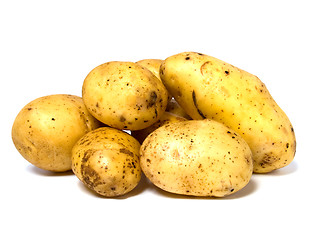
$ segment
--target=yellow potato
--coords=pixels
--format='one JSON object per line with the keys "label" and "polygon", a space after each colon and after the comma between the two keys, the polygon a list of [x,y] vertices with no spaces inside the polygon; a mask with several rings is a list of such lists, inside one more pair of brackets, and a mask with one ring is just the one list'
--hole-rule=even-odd
{"label": "yellow potato", "polygon": [[186,121],[187,119],[169,112],[165,112],[161,118],[155,123],[147,128],[135,131],[131,131],[131,135],[135,138],[141,143],[142,143],[147,136],[156,129],[168,123],[183,121]]}
{"label": "yellow potato", "polygon": [[160,66],[163,61],[164,60],[158,59],[145,59],[141,60],[137,62],[136,63],[146,68],[152,72],[159,80],[160,78],[160,73],[159,75]]}
{"label": "yellow potato", "polygon": [[296,142],[293,128],[287,116],[274,100],[267,89],[265,85],[258,77],[215,58],[200,53],[190,52],[184,52],[170,57],[165,60],[160,69],[161,80],[169,91],[184,110],[194,119],[213,119],[222,123],[234,130],[246,140],[252,150],[254,163],[254,172],[261,173],[269,172],[287,165],[293,160],[296,148]]}
{"label": "yellow potato", "polygon": [[129,192],[136,187],[140,180],[141,176],[141,170],[139,160],[139,153],[140,145],[137,140],[125,132],[115,129],[107,127],[103,127],[90,132],[85,135],[77,142],[72,151],[72,169],[75,174],[85,185],[99,194],[108,197],[113,197],[123,195]]}
{"label": "yellow potato", "polygon": [[166,108],[166,112],[169,112],[185,118],[189,120],[192,119],[184,110],[175,100],[173,97],[168,103]]}
{"label": "yellow potato", "polygon": [[157,129],[146,138],[141,147],[140,153],[141,157],[140,159],[141,167],[146,176],[153,184],[166,191],[179,194],[198,196],[210,196],[221,197],[229,195],[238,191],[247,185],[251,177],[253,166],[252,155],[249,147],[240,135],[222,124],[212,120],[191,120],[167,124]]}
{"label": "yellow potato", "polygon": [[100,126],[100,123],[93,117],[89,113],[84,105],[81,97],[71,95],[59,94],[57,95],[51,95],[39,98],[29,103],[20,111],[15,120],[12,129],[12,138],[16,148],[24,158],[34,165],[42,169],[58,172],[67,171],[71,169],[71,151],[73,146],[77,141],[81,137],[88,132]]}
{"label": "yellow potato", "polygon": [[92,115],[102,122],[110,126],[118,129],[137,130],[145,128],[156,122],[164,113],[167,103],[168,93],[161,81],[147,69],[136,63],[115,61],[103,64],[95,68],[89,73],[84,81],[82,91],[82,95],[86,106]]}

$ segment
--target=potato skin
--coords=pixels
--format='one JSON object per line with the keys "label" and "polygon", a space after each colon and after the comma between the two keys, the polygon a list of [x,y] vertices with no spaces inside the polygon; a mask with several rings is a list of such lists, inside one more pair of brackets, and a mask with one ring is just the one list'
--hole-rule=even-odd
{"label": "potato skin", "polygon": [[128,134],[122,131],[108,127],[102,127],[88,133],[81,138],[75,145],[72,150],[72,169],[75,175],[89,188],[101,195],[107,197],[114,197],[126,194],[136,187],[140,180],[141,176],[141,170],[139,160],[139,151],[140,145],[137,140]]}
{"label": "potato skin", "polygon": [[15,120],[12,127],[12,139],[16,148],[24,158],[37,167],[46,170],[57,172],[62,172],[71,170],[71,150],[75,143],[85,134],[90,131],[98,127],[102,124],[91,116],[84,104],[81,97],[63,94],[58,94],[41,97],[32,101],[22,108]]}
{"label": "potato skin", "polygon": [[165,110],[167,103],[168,93],[161,81],[156,77],[147,69],[136,63],[115,61],[116,62],[108,62],[96,67],[89,73],[84,81],[82,91],[82,95],[86,106],[93,116],[102,122],[112,127],[119,129],[137,130],[145,128],[151,125],[161,117]]}
{"label": "potato skin", "polygon": [[136,63],[148,69],[149,70],[160,80],[160,72],[159,74],[161,64],[163,63],[163,60],[159,59],[142,59],[144,60],[140,60],[137,62]]}
{"label": "potato skin", "polygon": [[244,187],[249,181],[251,177],[253,167],[252,154],[250,149],[246,142],[235,132],[222,124],[212,120],[191,120],[187,121],[179,122],[164,125],[153,132],[146,138],[141,147],[140,154],[141,167],[147,178],[158,187],[169,192],[186,195],[223,197],[236,192]]}
{"label": "potato skin", "polygon": [[155,123],[147,128],[135,131],[131,131],[131,135],[135,138],[142,144],[142,143],[149,134],[158,128],[166,124],[174,122],[186,121],[187,119],[177,115],[169,112],[165,112],[161,118]]}
{"label": "potato skin", "polygon": [[258,77],[215,58],[200,53],[190,52],[184,52],[167,58],[161,66],[160,71],[161,79],[168,90],[185,111],[194,119],[202,119],[206,118],[213,119],[222,123],[234,130],[246,140],[252,150],[254,162],[254,172],[261,173],[269,172],[287,165],[293,160],[296,149],[296,141],[293,127],[287,116],[274,100],[267,89],[265,85]]}

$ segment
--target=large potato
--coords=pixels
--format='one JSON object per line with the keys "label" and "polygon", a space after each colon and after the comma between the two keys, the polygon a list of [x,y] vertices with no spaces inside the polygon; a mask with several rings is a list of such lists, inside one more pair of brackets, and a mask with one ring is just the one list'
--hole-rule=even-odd
{"label": "large potato", "polygon": [[100,123],[93,117],[89,113],[84,105],[81,97],[71,95],[59,94],[57,95],[51,95],[39,98],[29,103],[20,111],[15,120],[12,129],[12,138],[16,148],[24,158],[34,165],[42,169],[58,172],[66,171],[71,169],[71,151],[73,146],[84,134],[100,126]]}
{"label": "large potato", "polygon": [[222,197],[236,192],[244,187],[249,181],[251,177],[253,165],[251,152],[249,147],[239,134],[228,128],[222,124],[212,120],[191,120],[167,124],[157,129],[148,136],[143,143],[140,150],[141,158],[141,167],[147,178],[158,187],[169,192],[180,194],[198,196],[209,196]]}
{"label": "large potato", "polygon": [[147,128],[135,131],[131,131],[131,135],[135,138],[136,138],[141,144],[149,134],[158,128],[166,124],[174,122],[186,121],[187,119],[178,115],[169,112],[165,112],[161,118],[155,123]]}
{"label": "large potato", "polygon": [[82,91],[82,95],[86,106],[93,116],[102,122],[112,127],[120,129],[137,130],[145,128],[153,124],[161,117],[165,110],[167,103],[168,93],[161,81],[147,69],[136,63],[115,61],[103,64],[95,68],[89,73],[84,81]]}
{"label": "large potato", "polygon": [[234,130],[246,140],[252,150],[254,162],[254,172],[262,173],[271,171],[288,165],[294,158],[296,147],[296,142],[293,128],[288,118],[281,108],[277,105],[264,84],[258,77],[215,58],[200,53],[190,52],[184,52],[167,58],[161,66],[160,73],[161,79],[168,90],[185,111],[194,119],[202,119],[206,118],[213,119],[222,123]]}
{"label": "large potato", "polygon": [[141,172],[139,160],[139,151],[140,145],[138,141],[128,134],[119,130],[107,127],[102,127],[88,133],[79,140],[73,148],[72,153],[72,169],[75,174],[85,185],[99,194],[108,197],[113,197],[122,195],[127,193],[136,187],[141,177]]}

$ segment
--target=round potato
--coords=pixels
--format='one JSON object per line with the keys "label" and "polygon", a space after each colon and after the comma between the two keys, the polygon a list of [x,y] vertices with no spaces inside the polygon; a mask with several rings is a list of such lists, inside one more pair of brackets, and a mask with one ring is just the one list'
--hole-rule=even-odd
{"label": "round potato", "polygon": [[135,188],[139,182],[141,177],[141,170],[139,160],[139,151],[140,145],[138,141],[128,134],[123,131],[107,127],[102,127],[88,133],[79,140],[73,148],[72,153],[72,169],[76,176],[89,188],[101,195],[108,197],[113,197],[123,195]]}
{"label": "round potato", "polygon": [[237,133],[220,123],[210,120],[191,120],[167,124],[157,129],[148,136],[143,143],[140,150],[141,158],[141,167],[146,176],[153,184],[166,191],[184,195],[221,197],[229,195],[238,191],[244,187],[249,181],[251,177],[253,169],[252,153],[248,145]]}
{"label": "round potato", "polygon": [[161,118],[164,112],[167,104],[168,93],[161,81],[150,71],[137,63],[116,61],[103,64],[95,68],[89,73],[84,81],[82,91],[82,95],[86,106],[93,116],[102,122],[112,127],[119,129],[137,130],[145,128],[151,125]]}
{"label": "round potato", "polygon": [[182,121],[186,121],[187,119],[172,113],[166,112],[165,112],[161,118],[155,123],[147,128],[135,131],[131,131],[131,135],[137,139],[141,144],[149,134],[158,128],[164,125],[169,123]]}
{"label": "round potato", "polygon": [[24,158],[34,165],[42,169],[57,172],[67,171],[71,169],[71,152],[72,148],[79,138],[88,132],[100,126],[100,122],[90,115],[83,102],[81,97],[71,95],[59,94],[41,97],[29,103],[20,111],[15,120],[12,129],[12,139],[17,149]]}

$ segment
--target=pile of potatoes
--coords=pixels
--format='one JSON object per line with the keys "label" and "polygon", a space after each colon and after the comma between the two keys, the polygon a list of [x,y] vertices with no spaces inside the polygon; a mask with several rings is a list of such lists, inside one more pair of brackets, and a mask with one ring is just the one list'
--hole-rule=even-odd
{"label": "pile of potatoes", "polygon": [[169,57],[165,60],[147,59],[136,62],[125,62],[115,61],[102,64],[93,69],[84,80],[82,88],[82,97],[62,94],[51,95],[39,98],[27,104],[17,115],[12,128],[12,139],[17,149],[24,158],[37,167],[54,172],[72,171],[85,185],[99,194],[108,197],[114,197],[126,194],[135,188],[140,181],[142,172],[155,186],[172,193],[196,196],[222,197],[235,193],[247,185],[253,173],[266,173],[286,166],[294,159],[296,144],[294,130],[287,116],[275,102],[263,82],[253,75],[218,59],[197,52],[184,52]]}

